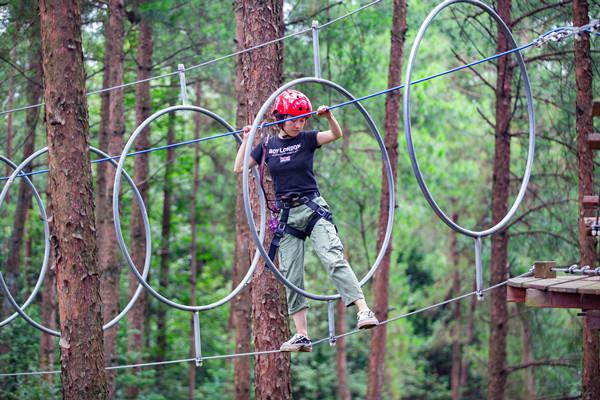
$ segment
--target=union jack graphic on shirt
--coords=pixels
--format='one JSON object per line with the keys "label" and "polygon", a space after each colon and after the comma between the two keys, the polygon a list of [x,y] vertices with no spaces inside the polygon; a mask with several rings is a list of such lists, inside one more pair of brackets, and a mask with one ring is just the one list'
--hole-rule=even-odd
{"label": "union jack graphic on shirt", "polygon": [[280,163],[283,162],[289,162],[291,158],[291,156],[287,155],[289,156],[283,156],[278,159],[280,159]]}

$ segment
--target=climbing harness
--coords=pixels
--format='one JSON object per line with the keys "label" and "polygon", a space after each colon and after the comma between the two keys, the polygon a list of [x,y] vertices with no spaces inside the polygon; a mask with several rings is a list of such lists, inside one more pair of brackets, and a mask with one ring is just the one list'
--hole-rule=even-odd
{"label": "climbing harness", "polygon": [[[269,258],[272,262],[280,245],[281,240],[286,233],[291,235],[303,241],[310,236],[317,222],[321,219],[325,219],[333,224],[333,220],[332,213],[324,207],[316,203],[314,199],[320,196],[320,192],[315,192],[303,196],[296,194],[289,195],[277,201],[277,207],[282,211],[276,227],[270,246],[268,253]],[[291,209],[304,205],[308,207],[314,212],[313,213],[306,227],[302,230],[293,227],[288,224],[289,213]],[[269,267],[268,262],[265,267]]]}
{"label": "climbing harness", "polygon": [[[285,233],[289,234],[303,241],[310,236],[317,222],[322,218],[332,223],[334,222],[330,211],[316,203],[314,199],[320,196],[320,192],[316,191],[305,195],[295,193],[289,194],[277,200],[269,199],[265,188],[264,179],[266,163],[266,157],[270,136],[267,137],[262,144],[262,154],[259,167],[260,185],[263,192],[267,207],[270,211],[271,215],[268,221],[269,227],[273,234],[273,238],[269,247],[268,256],[271,261],[273,261],[282,239]],[[306,204],[313,212],[312,216],[304,230],[300,230],[288,225],[288,221],[290,209]],[[270,267],[267,262],[264,267]],[[289,90],[283,93],[290,92]]]}

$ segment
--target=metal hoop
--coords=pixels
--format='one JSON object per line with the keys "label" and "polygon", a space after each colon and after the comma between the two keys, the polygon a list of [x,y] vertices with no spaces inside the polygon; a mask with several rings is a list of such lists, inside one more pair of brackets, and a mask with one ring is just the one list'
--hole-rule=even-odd
{"label": "metal hoop", "polygon": [[[132,188],[142,215],[144,226],[146,233],[146,250],[145,261],[142,276],[145,281],[150,265],[151,245],[150,226],[146,210],[140,194],[133,180],[125,173],[125,178]],[[8,288],[1,272],[0,273],[0,286],[10,302],[20,316],[24,318],[29,324],[40,330],[53,336],[60,337],[60,332],[50,329],[35,321],[27,314],[23,310],[15,301]],[[0,206],[1,208],[7,193],[14,180],[21,171],[35,159],[49,150],[46,147],[37,151],[31,155],[17,167],[8,180],[0,194]],[[116,317],[103,326],[103,330],[107,330],[116,324],[133,306],[137,300],[142,290],[142,285],[138,285],[137,289],[127,305]],[[109,155],[98,149],[90,147],[90,151],[108,160],[114,166],[118,165]],[[125,257],[131,268],[137,270],[130,257],[126,249],[123,250]],[[47,218],[44,209],[43,214],[43,219],[47,224]]]}
{"label": "metal hoop", "polygon": [[456,231],[476,239],[482,237],[488,236],[502,229],[515,214],[523,199],[527,189],[531,173],[535,150],[535,119],[532,93],[525,63],[519,50],[515,53],[522,75],[527,99],[529,122],[529,143],[526,167],[522,183],[517,196],[512,206],[505,216],[495,225],[485,230],[477,231],[467,229],[455,223],[444,213],[435,201],[426,184],[417,160],[411,134],[410,109],[410,86],[413,67],[420,44],[425,33],[435,16],[442,10],[450,5],[457,3],[465,3],[475,5],[490,15],[500,26],[513,48],[518,47],[508,27],[497,13],[489,6],[477,0],[445,0],[432,10],[422,24],[418,32],[412,47],[407,66],[403,100],[404,120],[404,127],[410,159],[414,174],[421,190],[433,211],[451,228]]}
{"label": "metal hoop", "polygon": [[[25,175],[26,182],[35,197],[40,213],[40,217],[43,223],[44,229],[44,257],[41,270],[33,290],[23,305],[19,307],[22,310],[26,309],[31,303],[37,295],[42,286],[47,270],[50,252],[49,229],[46,212],[41,197],[33,184],[29,178]],[[0,161],[10,166],[13,170],[17,168],[17,165],[7,158],[0,155]],[[0,327],[6,325],[19,315],[18,312],[15,312],[0,323]],[[0,201],[0,208],[2,203]]]}
{"label": "metal hoop", "polygon": [[[383,258],[387,249],[393,228],[395,197],[394,185],[392,171],[388,155],[382,138],[372,118],[363,106],[358,102],[352,103],[365,118],[380,148],[387,177],[389,192],[389,214],[385,236],[379,253],[373,265],[359,284],[361,287],[370,279],[377,269]],[[292,290],[308,298],[323,301],[327,301],[340,298],[340,294],[332,295],[317,295],[300,288],[288,281],[270,259],[263,245],[263,238],[258,235],[253,217],[250,201],[248,182],[248,170],[251,146],[247,146],[244,156],[243,177],[243,190],[245,211],[253,238],[259,251],[272,271],[275,273],[276,277]],[[278,95],[288,88],[305,83],[316,83],[334,89],[345,96],[350,100],[356,99],[353,95],[340,85],[324,79],[311,77],[307,77],[294,80],[280,87],[265,101],[255,118],[248,139],[248,143],[252,143],[259,125],[265,115]]]}
{"label": "metal hoop", "polygon": [[[114,184],[113,195],[113,210],[115,227],[118,243],[129,262],[129,257],[124,240],[122,232],[119,211],[119,196],[121,180],[121,174],[124,173],[124,165],[125,159],[135,140],[145,127],[158,118],[165,114],[178,111],[192,111],[201,113],[215,120],[230,132],[235,130],[222,118],[218,115],[208,110],[199,107],[188,105],[180,105],[166,108],[153,114],[141,123],[132,134],[124,148],[118,163]],[[237,295],[248,282],[257,264],[260,257],[259,253],[256,253],[251,265],[242,281],[226,296],[220,300],[207,305],[191,306],[178,303],[171,300],[158,293],[139,273],[136,268],[131,267],[132,271],[139,281],[141,285],[160,301],[170,306],[181,310],[194,312],[208,310],[219,306],[227,302]],[[261,195],[261,236],[264,237],[264,233],[266,222],[266,214],[265,199]],[[236,135],[234,135],[235,139],[239,142],[242,140]],[[255,167],[254,174],[258,179],[258,172]]]}

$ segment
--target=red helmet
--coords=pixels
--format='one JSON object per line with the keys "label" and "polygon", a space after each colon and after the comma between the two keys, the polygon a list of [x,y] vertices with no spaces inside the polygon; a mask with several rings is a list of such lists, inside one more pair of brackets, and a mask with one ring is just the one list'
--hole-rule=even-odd
{"label": "red helmet", "polygon": [[312,112],[312,107],[310,101],[306,95],[299,91],[291,89],[288,89],[281,93],[275,100],[273,108],[273,114],[297,116]]}

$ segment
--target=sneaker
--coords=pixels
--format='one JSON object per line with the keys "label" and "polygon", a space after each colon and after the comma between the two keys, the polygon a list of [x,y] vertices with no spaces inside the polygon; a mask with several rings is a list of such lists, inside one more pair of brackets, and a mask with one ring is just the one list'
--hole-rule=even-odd
{"label": "sneaker", "polygon": [[280,350],[284,352],[312,352],[312,341],[307,337],[303,335],[299,334],[295,334],[292,338],[281,345]]}
{"label": "sneaker", "polygon": [[357,314],[357,329],[370,329],[378,325],[379,322],[371,310],[368,309],[364,311],[359,311]]}

